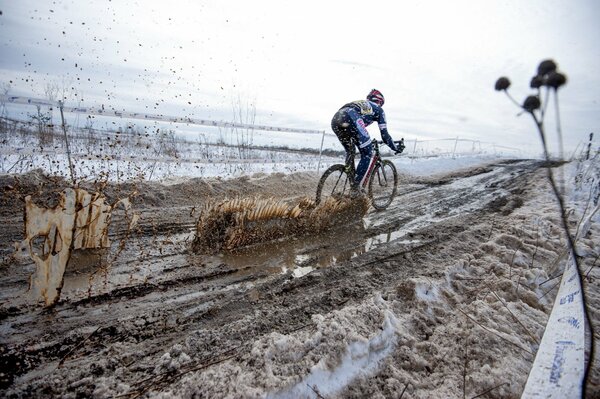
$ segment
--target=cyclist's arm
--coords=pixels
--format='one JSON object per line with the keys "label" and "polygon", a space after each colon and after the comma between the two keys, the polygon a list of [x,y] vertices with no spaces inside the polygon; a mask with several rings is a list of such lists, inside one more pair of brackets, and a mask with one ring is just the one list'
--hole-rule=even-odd
{"label": "cyclist's arm", "polygon": [[395,152],[398,152],[399,150],[396,146],[392,138],[388,132],[386,120],[384,112],[382,108],[378,121],[378,125],[382,139],[386,144],[389,147]]}

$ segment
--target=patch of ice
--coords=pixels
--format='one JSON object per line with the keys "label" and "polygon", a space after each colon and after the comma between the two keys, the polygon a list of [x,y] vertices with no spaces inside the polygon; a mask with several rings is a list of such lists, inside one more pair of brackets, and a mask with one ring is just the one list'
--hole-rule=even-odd
{"label": "patch of ice", "polygon": [[435,302],[439,300],[439,293],[438,288],[436,285],[426,282],[417,282],[415,288],[415,292],[416,298],[422,301],[430,303]]}
{"label": "patch of ice", "polygon": [[296,267],[293,271],[292,273],[295,278],[298,278],[304,276],[308,274],[314,270],[314,268],[310,266],[305,266],[307,267]]}
{"label": "patch of ice", "polygon": [[380,361],[386,357],[394,348],[396,341],[396,330],[398,322],[392,312],[387,309],[384,313],[384,319],[381,332],[370,340],[355,341],[349,344],[340,364],[333,370],[328,369],[323,359],[312,368],[310,374],[300,382],[288,389],[277,393],[268,394],[266,398],[316,398],[334,394],[346,386],[359,375],[368,375],[374,373],[378,368]]}
{"label": "patch of ice", "polygon": [[311,259],[311,256],[307,254],[297,254],[295,257],[295,262],[297,265],[301,265],[305,263]]}

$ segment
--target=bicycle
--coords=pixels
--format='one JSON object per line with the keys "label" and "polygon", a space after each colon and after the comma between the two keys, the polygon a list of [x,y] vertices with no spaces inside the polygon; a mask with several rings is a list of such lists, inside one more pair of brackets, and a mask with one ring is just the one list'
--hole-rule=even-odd
{"label": "bicycle", "polygon": [[[358,189],[363,189],[368,188],[367,194],[374,208],[378,210],[384,210],[389,206],[396,194],[398,182],[398,175],[395,166],[391,161],[382,159],[379,149],[379,145],[385,143],[382,141],[372,140],[374,153],[372,162],[363,185]],[[321,177],[317,187],[316,199],[315,201],[317,205],[328,198],[333,197],[339,198],[350,194],[351,188],[350,182],[354,181],[354,176],[350,176],[350,166],[342,164],[334,164],[325,171]],[[395,142],[399,148],[404,148],[404,139]]]}

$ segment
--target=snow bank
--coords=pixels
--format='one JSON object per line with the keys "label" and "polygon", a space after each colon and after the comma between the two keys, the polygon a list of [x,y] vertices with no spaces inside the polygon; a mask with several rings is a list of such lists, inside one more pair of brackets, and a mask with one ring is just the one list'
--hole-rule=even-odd
{"label": "snow bank", "polygon": [[[381,360],[389,356],[395,346],[398,333],[402,330],[402,322],[391,312],[389,303],[380,296],[376,296],[356,306],[350,306],[326,315],[313,315],[314,328],[287,335],[273,332],[256,341],[240,362],[228,361],[206,371],[187,375],[173,390],[160,394],[161,398],[202,396],[209,397],[313,398],[334,395],[359,376],[371,376],[379,367]],[[202,343],[191,338],[186,344],[192,349],[196,343]]]}

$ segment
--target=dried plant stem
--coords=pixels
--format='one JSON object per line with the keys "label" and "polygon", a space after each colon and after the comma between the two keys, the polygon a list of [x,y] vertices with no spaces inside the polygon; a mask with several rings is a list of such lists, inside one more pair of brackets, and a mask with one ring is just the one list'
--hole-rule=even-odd
{"label": "dried plant stem", "polygon": [[[556,183],[552,169],[546,166],[547,176],[554,194],[558,202],[559,206],[562,225],[568,240],[569,248],[573,257],[577,270],[579,270],[579,261],[575,249],[575,240],[570,232],[567,217],[567,213],[563,197],[560,192]],[[539,121],[534,112],[530,112],[538,128],[543,146],[546,161],[550,161],[549,153],[548,152],[542,121]]]}
{"label": "dried plant stem", "polygon": [[517,253],[519,250],[519,248],[517,248],[513,253],[513,255],[512,255],[509,267],[509,280],[512,280],[512,271],[514,263],[515,258]]}
{"label": "dried plant stem", "polygon": [[63,110],[63,102],[59,100],[59,106],[62,123],[62,128],[64,135],[65,142],[68,161],[70,172],[72,182],[75,187],[75,183],[76,185],[74,169],[72,161],[69,143],[64,115]]}
{"label": "dried plant stem", "polygon": [[6,171],[6,173],[10,173],[11,171],[18,163],[23,161],[23,160],[27,157],[20,155],[16,162]]}
{"label": "dried plant stem", "polygon": [[325,399],[325,397],[320,394],[316,388],[308,384],[306,385],[316,394],[319,399]]}
{"label": "dried plant stem", "polygon": [[463,399],[467,398],[466,397],[466,378],[467,374],[468,358],[468,345],[466,345],[466,339],[465,337],[464,353],[463,374],[462,373],[463,379]]}
{"label": "dried plant stem", "polygon": [[588,276],[591,271],[596,265],[597,262],[600,257],[600,255],[598,255],[595,259],[593,264],[592,265],[585,274],[585,278],[588,278]]}
{"label": "dried plant stem", "polygon": [[490,240],[494,229],[495,221],[496,221],[495,216],[493,219],[492,217],[492,222],[490,230],[488,237],[488,241]]}
{"label": "dried plant stem", "polygon": [[560,286],[560,282],[558,282],[547,291],[540,297],[539,296],[538,300],[543,298],[544,297],[549,293],[553,291],[559,284]]}
{"label": "dried plant stem", "polygon": [[[558,96],[555,88],[555,93],[554,97],[555,101],[555,105],[556,125],[559,144],[559,157],[561,162],[564,161],[563,140],[560,117],[559,103]],[[564,171],[561,164],[559,171],[560,176],[559,177],[559,186],[561,195],[565,196],[565,188]]]}
{"label": "dried plant stem", "polygon": [[504,382],[489,389],[471,398],[471,399],[475,399],[483,396],[495,389],[500,387],[504,385],[510,385],[510,383],[506,382]]}
{"label": "dried plant stem", "polygon": [[533,354],[530,350],[526,349],[515,343],[510,340],[509,340],[498,333],[492,330],[475,320],[465,312],[463,310],[459,309],[458,309],[462,314],[466,316],[469,320],[483,328],[485,330],[495,335],[501,339],[507,342],[521,350],[530,354],[530,355],[534,355]]}
{"label": "dried plant stem", "polygon": [[539,240],[540,236],[539,229],[539,220],[536,226],[536,242],[534,252],[532,255],[531,263],[530,268],[532,268],[534,267],[534,263],[535,257],[537,254],[539,247]]}
{"label": "dried plant stem", "polygon": [[[545,115],[549,97],[550,91],[548,88],[545,93],[545,98],[543,102],[543,106],[541,110],[541,119],[543,120]],[[539,94],[539,89],[538,92]]]}
{"label": "dried plant stem", "polygon": [[406,384],[400,395],[399,399],[403,399],[402,398],[409,385],[409,383],[406,383]]}
{"label": "dried plant stem", "polygon": [[507,90],[503,90],[504,92],[507,96],[518,108],[522,108],[520,104],[509,94]]}
{"label": "dried plant stem", "polygon": [[518,246],[513,253],[510,263],[509,268],[509,280],[513,281],[512,280],[512,272],[516,255],[519,250],[522,250],[523,245],[522,243],[520,229],[515,228],[514,233],[519,239],[518,242]]}
{"label": "dried plant stem", "polygon": [[[577,226],[576,232],[575,233],[575,237],[579,237],[579,236],[584,219],[589,220],[593,217],[593,215],[600,209],[600,205],[599,203],[596,207],[590,214],[586,219],[582,217]],[[586,215],[588,211],[590,204],[592,201],[594,191],[594,187],[591,187],[589,196],[584,209],[582,213],[582,215]]]}
{"label": "dried plant stem", "polygon": [[63,356],[59,362],[59,363],[57,367],[58,368],[62,367],[63,363],[69,358],[74,351],[81,347],[94,335],[99,331],[101,327],[99,325],[92,333],[87,336],[76,345]]}
{"label": "dried plant stem", "polygon": [[494,290],[490,288],[490,290],[493,294],[498,300],[506,309],[517,323],[521,326],[535,343],[539,345],[539,342],[527,328],[514,314],[508,307],[506,303],[502,300]]}
{"label": "dried plant stem", "polygon": [[562,277],[563,273],[564,272],[559,273],[559,274],[549,278],[540,283],[539,286],[541,286],[546,283],[555,279],[558,278]]}

